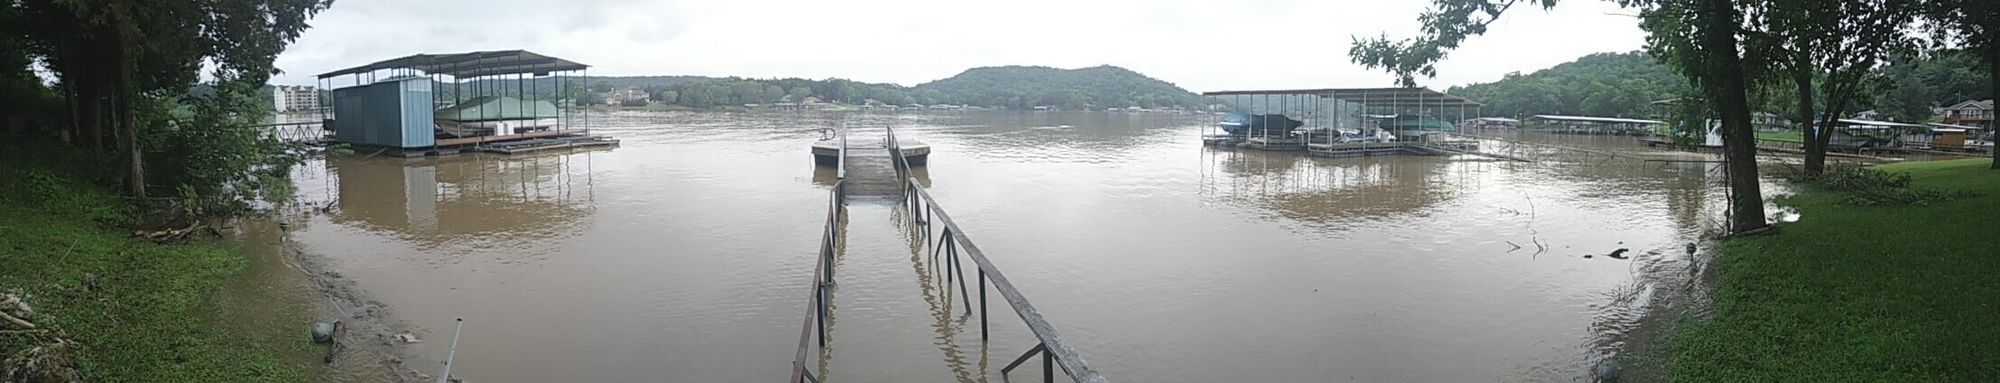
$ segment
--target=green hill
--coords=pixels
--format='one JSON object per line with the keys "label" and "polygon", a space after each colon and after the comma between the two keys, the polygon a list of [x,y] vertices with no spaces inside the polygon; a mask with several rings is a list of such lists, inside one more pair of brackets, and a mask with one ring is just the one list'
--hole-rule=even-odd
{"label": "green hill", "polygon": [[935,92],[940,102],[958,104],[1023,108],[1044,105],[1073,109],[1089,106],[1099,108],[1137,106],[1147,108],[1179,106],[1190,107],[1198,105],[1200,97],[1173,84],[1123,68],[1107,65],[1076,69],[1062,69],[1038,66],[1008,66],[972,68],[952,77],[917,85],[915,90]]}
{"label": "green hill", "polygon": [[1491,116],[1526,116],[1541,114],[1638,117],[1651,115],[1650,101],[1680,97],[1691,89],[1684,79],[1642,52],[1589,54],[1573,61],[1528,74],[1510,73],[1499,81],[1450,88],[1448,93],[1487,103],[1484,114]]}

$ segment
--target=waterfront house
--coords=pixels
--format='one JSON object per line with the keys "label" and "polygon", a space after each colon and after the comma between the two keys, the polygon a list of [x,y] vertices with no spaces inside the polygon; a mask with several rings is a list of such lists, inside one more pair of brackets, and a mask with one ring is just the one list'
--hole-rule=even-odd
{"label": "waterfront house", "polygon": [[1952,105],[1946,109],[1944,119],[1945,124],[1974,127],[1987,130],[1992,130],[1994,126],[1994,100],[1989,99],[1981,101],[1969,100]]}

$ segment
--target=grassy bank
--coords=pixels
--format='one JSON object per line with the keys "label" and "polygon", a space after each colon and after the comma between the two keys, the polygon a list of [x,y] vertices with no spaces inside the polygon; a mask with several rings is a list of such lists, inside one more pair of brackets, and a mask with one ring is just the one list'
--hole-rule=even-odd
{"label": "grassy bank", "polygon": [[2000,317],[2000,252],[1996,252],[1996,230],[2000,230],[2000,172],[1985,169],[1991,160],[1966,160],[1883,165],[1880,170],[1910,173],[1912,188],[1971,191],[1975,196],[1908,206],[1856,206],[1841,192],[1808,188],[1781,201],[1802,213],[1801,221],[1784,225],[1779,234],[1727,240],[1712,268],[1716,274],[1714,318],[1677,328],[1672,344],[1671,375],[1676,381],[1699,382],[1749,381],[1882,382],[1989,381],[2000,375]]}
{"label": "grassy bank", "polygon": [[[307,380],[306,365],[283,359],[273,345],[279,341],[229,330],[214,322],[213,308],[219,287],[247,266],[247,259],[223,245],[211,243],[164,245],[133,239],[124,227],[134,221],[127,203],[106,187],[85,180],[86,175],[100,173],[78,157],[56,150],[19,145],[0,146],[0,286],[0,289],[24,292],[35,311],[32,321],[40,328],[59,330],[83,346],[69,354],[90,382],[291,382]],[[50,341],[51,334],[0,334],[0,351],[8,356]],[[305,337],[303,331],[284,341],[298,342]]]}
{"label": "grassy bank", "polygon": [[1803,142],[1803,137],[1801,132],[1775,132],[1759,131],[1755,133],[1756,138],[1760,140],[1778,141],[1791,142]]}

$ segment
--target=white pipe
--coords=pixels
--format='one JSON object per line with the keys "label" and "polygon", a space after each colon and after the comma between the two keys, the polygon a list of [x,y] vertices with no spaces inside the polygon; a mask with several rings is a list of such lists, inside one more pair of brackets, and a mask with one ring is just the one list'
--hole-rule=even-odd
{"label": "white pipe", "polygon": [[437,383],[449,383],[451,374],[451,367],[459,337],[463,324],[463,318],[457,318],[453,337],[451,345],[448,351],[447,359],[444,363],[443,370],[437,379]]}

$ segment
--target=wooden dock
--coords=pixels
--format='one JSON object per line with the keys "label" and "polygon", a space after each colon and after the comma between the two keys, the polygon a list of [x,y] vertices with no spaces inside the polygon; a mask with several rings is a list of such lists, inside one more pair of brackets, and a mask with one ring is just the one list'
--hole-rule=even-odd
{"label": "wooden dock", "polygon": [[1306,139],[1298,137],[1249,137],[1240,145],[1247,147],[1266,150],[1300,150],[1305,149]]}
{"label": "wooden dock", "polygon": [[1311,143],[1306,145],[1306,150],[1309,155],[1324,157],[1345,157],[1402,154],[1411,153],[1409,149],[1410,145],[1406,143],[1395,142],[1387,143]]}
{"label": "wooden dock", "polygon": [[893,157],[889,155],[886,143],[886,130],[878,128],[861,128],[848,130],[847,135],[844,165],[845,177],[842,181],[848,195],[861,196],[900,196],[903,191],[902,187],[903,181],[899,179]]}
{"label": "wooden dock", "polygon": [[603,136],[569,136],[571,137],[540,138],[516,141],[510,141],[478,146],[477,150],[485,152],[505,154],[516,154],[548,150],[576,148],[615,146],[619,144],[618,140]]}

